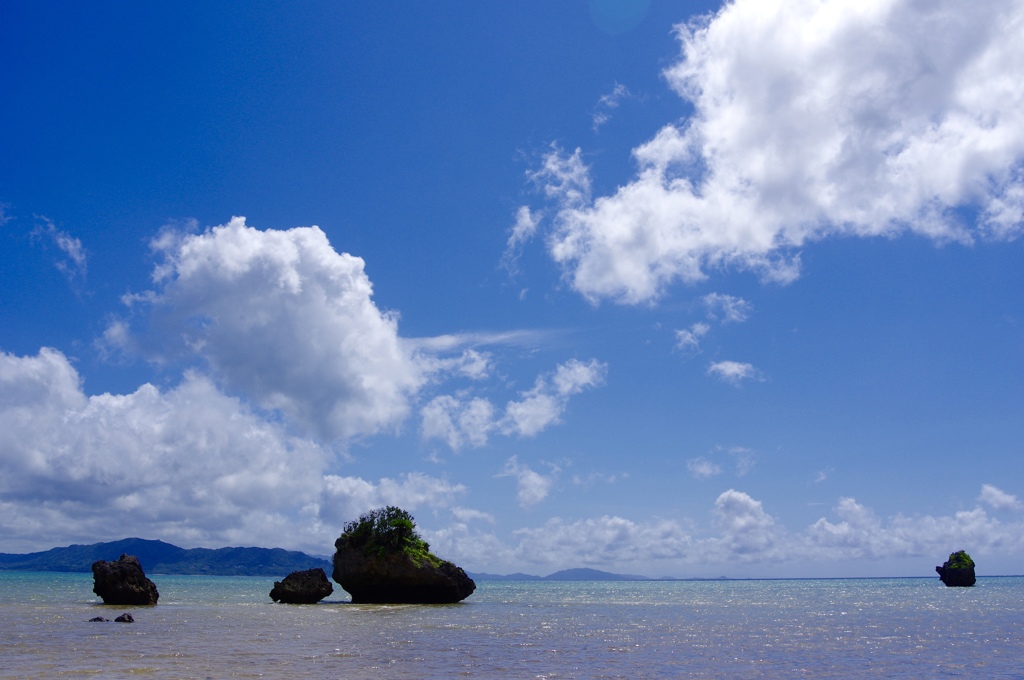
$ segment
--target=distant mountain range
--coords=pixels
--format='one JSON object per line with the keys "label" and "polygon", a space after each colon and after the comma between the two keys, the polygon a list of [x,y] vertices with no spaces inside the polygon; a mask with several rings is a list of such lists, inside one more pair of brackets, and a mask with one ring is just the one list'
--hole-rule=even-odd
{"label": "distant mountain range", "polygon": [[75,545],[27,554],[0,554],[0,570],[80,572],[90,572],[92,563],[99,560],[113,561],[125,553],[136,556],[147,574],[286,576],[293,571],[322,567],[329,576],[333,567],[329,560],[279,548],[231,547],[216,549],[201,548],[184,549],[162,541],[128,538],[119,541],[86,545]]}
{"label": "distant mountain range", "polygon": [[[137,557],[147,574],[284,576],[292,572],[320,567],[330,576],[333,566],[330,560],[296,551],[250,547],[204,548],[186,549],[161,541],[136,538],[128,538],[119,541],[54,548],[46,551],[24,554],[0,554],[0,571],[31,571],[90,572],[92,563],[99,560],[113,561],[126,553]],[[584,581],[636,581],[655,580],[644,576],[611,573],[589,568],[565,569],[545,576],[518,573],[505,575],[482,573],[468,573],[475,580]]]}
{"label": "distant mountain range", "polygon": [[521,573],[503,575],[484,573],[469,573],[470,577],[476,580],[518,580],[541,581],[638,581],[655,580],[645,576],[612,573],[588,568],[577,568],[563,570],[544,576],[539,576]]}

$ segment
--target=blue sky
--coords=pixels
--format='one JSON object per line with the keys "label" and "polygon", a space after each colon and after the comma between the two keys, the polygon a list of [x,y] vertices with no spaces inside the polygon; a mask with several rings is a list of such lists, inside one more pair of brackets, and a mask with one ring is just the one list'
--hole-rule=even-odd
{"label": "blue sky", "polygon": [[395,503],[412,511],[435,551],[472,571],[546,573],[576,565],[657,576],[786,576],[927,575],[951,550],[968,549],[984,573],[1021,573],[1024,559],[1024,116],[1023,2],[952,3],[742,0],[719,4],[597,1],[586,3],[174,3],[5,3],[0,10],[0,160],[0,551],[17,552],[136,536],[193,546],[262,545],[328,553],[343,524],[369,508]]}

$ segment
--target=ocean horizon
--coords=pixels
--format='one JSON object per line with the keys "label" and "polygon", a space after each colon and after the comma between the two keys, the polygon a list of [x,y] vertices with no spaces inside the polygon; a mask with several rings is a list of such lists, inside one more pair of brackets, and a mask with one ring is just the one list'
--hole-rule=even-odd
{"label": "ocean horizon", "polygon": [[[150,608],[105,606],[92,592],[92,574],[51,572],[0,572],[0,678],[47,678],[67,676],[182,678],[620,678],[963,677],[1024,678],[1019,661],[1024,635],[1024,576],[981,576],[974,588],[946,588],[934,577],[879,578],[654,580],[636,581],[480,581],[473,596],[456,605],[354,605],[336,584],[334,593],[317,605],[277,605],[268,598],[274,579],[268,577],[151,575],[161,593],[159,604]],[[110,619],[127,610],[135,623],[89,622],[96,615]]]}

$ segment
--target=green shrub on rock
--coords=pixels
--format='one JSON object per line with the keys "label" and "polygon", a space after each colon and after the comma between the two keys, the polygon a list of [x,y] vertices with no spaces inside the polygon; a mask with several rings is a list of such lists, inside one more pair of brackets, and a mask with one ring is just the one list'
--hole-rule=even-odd
{"label": "green shrub on rock", "polygon": [[974,561],[966,551],[961,550],[957,552],[951,553],[945,566],[952,568],[965,569],[969,568],[973,569],[975,565]]}
{"label": "green shrub on rock", "polygon": [[961,550],[950,554],[949,559],[941,566],[936,566],[936,571],[945,585],[951,587],[970,587],[976,583],[975,564],[973,560],[965,551]]}
{"label": "green shrub on rock", "polygon": [[395,603],[436,604],[460,602],[475,590],[475,583],[461,568],[430,553],[430,546],[416,531],[414,518],[407,512],[392,505],[365,513],[356,520],[348,523],[335,543],[333,579],[352,596],[352,603]]}
{"label": "green shrub on rock", "polygon": [[369,511],[345,525],[343,532],[336,543],[336,548],[347,547],[361,550],[367,554],[382,556],[386,554],[404,553],[418,563],[425,561],[432,563],[441,561],[430,553],[430,546],[416,531],[414,518],[406,511],[393,505]]}

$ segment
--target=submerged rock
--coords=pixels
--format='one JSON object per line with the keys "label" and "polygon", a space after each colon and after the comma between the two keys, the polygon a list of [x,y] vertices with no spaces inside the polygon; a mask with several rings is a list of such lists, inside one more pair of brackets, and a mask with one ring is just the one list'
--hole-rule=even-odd
{"label": "submerged rock", "polygon": [[935,567],[941,581],[948,587],[970,587],[976,584],[975,567],[974,560],[963,550],[950,554],[949,559],[941,566]]}
{"label": "submerged rock", "polygon": [[276,602],[291,604],[315,604],[333,593],[333,587],[322,568],[315,568],[309,570],[292,572],[280,582],[275,582],[273,588],[270,592],[270,597]]}
{"label": "submerged rock", "polygon": [[155,584],[146,577],[136,556],[122,554],[118,560],[111,562],[101,560],[93,563],[94,586],[93,591],[102,598],[106,605],[155,605],[160,597]]}
{"label": "submerged rock", "polygon": [[108,620],[101,616],[97,616],[88,620],[90,622],[107,622]]}
{"label": "submerged rock", "polygon": [[417,535],[411,514],[397,508],[389,507],[373,511],[348,524],[335,545],[333,579],[350,594],[353,603],[394,603],[427,604],[456,603],[468,597],[475,589],[475,583],[461,568],[430,553],[428,544]]}
{"label": "submerged rock", "polygon": [[114,622],[125,623],[134,623],[134,619],[132,615],[126,612],[120,615],[114,619]]}

